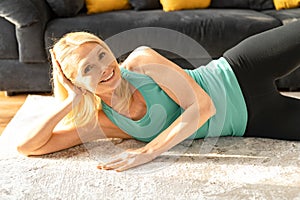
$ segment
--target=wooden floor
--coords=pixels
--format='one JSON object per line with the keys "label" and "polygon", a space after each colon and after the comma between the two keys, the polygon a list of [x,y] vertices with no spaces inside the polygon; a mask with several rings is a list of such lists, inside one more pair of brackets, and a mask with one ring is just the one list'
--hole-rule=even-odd
{"label": "wooden floor", "polygon": [[16,113],[18,110],[23,104],[27,96],[28,95],[22,94],[24,95],[19,95],[11,97],[7,97],[4,92],[0,92],[0,135],[1,135],[6,126]]}
{"label": "wooden floor", "polygon": [[[7,97],[4,92],[0,92],[0,136],[7,125],[16,113],[18,110],[23,104],[27,96],[26,94],[11,96],[13,97]],[[300,98],[300,92],[295,92],[297,93],[283,93],[284,95],[291,96],[298,98]],[[50,94],[46,94],[44,95],[48,95]]]}

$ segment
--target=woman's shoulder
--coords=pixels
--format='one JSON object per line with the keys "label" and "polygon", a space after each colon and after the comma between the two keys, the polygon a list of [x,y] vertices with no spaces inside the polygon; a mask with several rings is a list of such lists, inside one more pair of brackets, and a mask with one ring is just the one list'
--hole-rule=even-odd
{"label": "woman's shoulder", "polygon": [[153,55],[154,55],[155,50],[147,46],[140,46],[133,50],[129,55],[124,61],[121,65],[120,67],[131,71],[135,71],[137,66],[146,65],[144,64],[149,64],[149,62],[157,62],[157,61]]}
{"label": "woman's shoulder", "polygon": [[133,50],[131,54],[134,56],[146,55],[147,54],[151,53],[152,51],[156,51],[151,48],[152,47],[146,46],[140,46],[138,47],[137,48]]}

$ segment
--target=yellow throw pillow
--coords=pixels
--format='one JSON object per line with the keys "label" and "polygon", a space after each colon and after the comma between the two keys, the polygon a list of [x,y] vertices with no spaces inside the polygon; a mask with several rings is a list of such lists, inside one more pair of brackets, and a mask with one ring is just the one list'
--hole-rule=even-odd
{"label": "yellow throw pillow", "polygon": [[207,7],[210,5],[211,1],[212,0],[160,0],[161,5],[163,6],[163,10],[167,12],[169,11],[173,11],[187,9],[208,8]]}
{"label": "yellow throw pillow", "polygon": [[293,8],[300,7],[300,0],[273,0],[275,8],[276,8],[276,10],[284,9]]}
{"label": "yellow throw pillow", "polygon": [[129,9],[130,7],[129,1],[127,0],[85,0],[86,5],[88,14],[92,14],[97,13],[110,11],[117,10]]}

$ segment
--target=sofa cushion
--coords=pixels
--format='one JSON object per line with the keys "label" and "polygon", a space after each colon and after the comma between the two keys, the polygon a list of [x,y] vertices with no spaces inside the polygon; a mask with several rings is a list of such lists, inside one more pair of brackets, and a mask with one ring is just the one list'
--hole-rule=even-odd
{"label": "sofa cushion", "polygon": [[46,0],[49,5],[55,14],[60,17],[68,17],[75,16],[84,6],[84,0]]}
{"label": "sofa cushion", "polygon": [[0,26],[2,29],[0,32],[0,59],[18,59],[18,46],[15,31],[15,25],[9,22],[5,19],[1,17],[0,18]]}
{"label": "sofa cushion", "polygon": [[161,5],[162,4],[164,12],[165,11],[173,11],[187,9],[192,9],[207,8],[210,4],[211,0],[203,0],[199,1],[189,0],[190,1],[184,0],[160,0]]}
{"label": "sofa cushion", "polygon": [[287,24],[291,22],[300,20],[300,9],[298,8],[295,9],[279,10],[278,11],[274,10],[270,10],[264,11],[262,12],[277,19],[283,24]]}
{"label": "sofa cushion", "polygon": [[[48,25],[46,30],[45,37],[47,39],[46,46],[51,46],[53,42],[52,38],[59,38],[67,32],[85,30],[96,34],[102,38],[105,39],[121,32],[141,27],[161,27],[178,31],[185,34],[200,43],[208,52],[213,58],[221,56],[225,50],[232,47],[242,40],[252,35],[282,25],[279,21],[269,16],[253,10],[221,9],[200,9],[196,10],[188,10],[169,12],[165,12],[161,10],[150,10],[137,12],[133,10],[126,10],[115,12],[110,12],[92,15],[83,15],[72,18],[62,18],[51,21]],[[143,44],[143,36],[136,36],[136,42]],[[159,34],[157,40],[161,40],[162,36]],[[127,41],[124,38],[124,44],[119,44],[124,46]]]}
{"label": "sofa cushion", "polygon": [[274,9],[274,7],[273,0],[212,0],[210,7],[215,8],[233,8],[248,9],[261,10]]}
{"label": "sofa cushion", "polygon": [[92,14],[104,12],[110,11],[117,10],[129,9],[130,7],[129,1],[127,0],[85,0],[87,11],[88,14]]}
{"label": "sofa cushion", "polygon": [[34,4],[29,0],[1,0],[0,3],[0,16],[5,18],[9,21],[14,24],[18,27],[23,27],[28,26],[34,23],[38,22],[39,18],[38,17],[38,13],[36,12],[36,8]]}
{"label": "sofa cushion", "polygon": [[144,10],[153,9],[157,9],[161,8],[161,5],[159,0],[129,0],[130,3],[135,10]]}

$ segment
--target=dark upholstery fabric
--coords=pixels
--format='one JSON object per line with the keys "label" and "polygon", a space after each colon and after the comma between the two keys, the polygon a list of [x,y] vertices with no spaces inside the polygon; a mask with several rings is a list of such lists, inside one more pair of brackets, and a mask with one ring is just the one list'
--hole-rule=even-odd
{"label": "dark upholstery fabric", "polygon": [[0,32],[0,59],[18,59],[18,47],[16,38],[15,33],[15,25],[9,22],[5,19],[1,17],[0,18],[0,27],[3,27]]}
{"label": "dark upholstery fabric", "polygon": [[259,11],[264,10],[275,9],[274,5],[273,0],[249,0],[250,9],[259,10]]}
{"label": "dark upholstery fabric", "polygon": [[210,7],[213,8],[236,8],[245,9],[249,8],[249,4],[248,0],[224,0],[226,1],[222,0],[212,0],[211,3]]}
{"label": "dark upholstery fabric", "polygon": [[84,4],[84,0],[46,0],[52,9],[55,14],[60,17],[69,17],[74,16],[83,8]]}
{"label": "dark upholstery fabric", "polygon": [[19,92],[29,91],[34,92],[47,92],[51,91],[50,76],[50,72],[49,63],[27,64],[21,63],[17,60],[8,60],[0,59],[0,91]]}
{"label": "dark upholstery fabric", "polygon": [[283,10],[278,10],[280,11],[272,10],[264,11],[264,13],[277,19],[283,23],[281,24],[287,24],[294,21],[299,20],[300,20],[300,9],[287,9]]}
{"label": "dark upholstery fabric", "polygon": [[[15,34],[10,36],[6,37],[7,41],[3,45],[10,40],[13,40],[12,37],[17,37],[15,41],[11,43],[13,49],[16,41],[18,43],[18,53],[20,62],[45,62],[46,58],[44,46],[44,29],[47,22],[50,17],[49,10],[50,10],[44,0],[0,0],[0,15],[12,23],[16,26]],[[8,57],[15,57],[17,54],[12,52],[11,56],[5,56]],[[9,28],[9,25],[6,26]]]}
{"label": "dark upholstery fabric", "polygon": [[28,26],[39,21],[38,16],[35,5],[29,0],[0,0],[0,16],[5,18],[12,23],[18,27],[23,27]]}
{"label": "dark upholstery fabric", "polygon": [[135,10],[145,10],[154,9],[158,9],[162,8],[162,7],[159,0],[129,0],[130,4],[132,5]]}
{"label": "dark upholstery fabric", "polygon": [[212,0],[211,3],[210,7],[215,8],[233,8],[248,9],[261,10],[274,9],[274,7],[273,0]]}
{"label": "dark upholstery fabric", "polygon": [[[200,9],[198,10],[190,10],[169,12],[165,12],[161,10],[141,11],[138,12],[131,10],[104,13],[87,16],[79,16],[71,18],[62,18],[53,20],[48,24],[45,35],[47,40],[45,45],[50,46],[53,44],[52,38],[59,38],[67,32],[85,30],[96,34],[104,39],[124,31],[140,27],[162,27],[178,31],[185,34],[200,43],[208,52],[213,58],[221,56],[223,52],[245,38],[249,36],[277,26],[281,24],[279,21],[271,17],[252,10],[234,10],[226,9],[226,11],[222,9]],[[140,40],[141,45],[145,39],[140,36],[135,40]],[[159,34],[157,40],[161,40]]]}
{"label": "dark upholstery fabric", "polygon": [[47,62],[47,58],[45,52],[46,48],[44,45],[44,32],[46,25],[51,17],[51,11],[47,4],[44,0],[31,0],[34,4],[40,21],[30,26],[17,28],[16,30],[16,34],[18,42],[19,54],[19,61],[21,62],[28,63]]}

